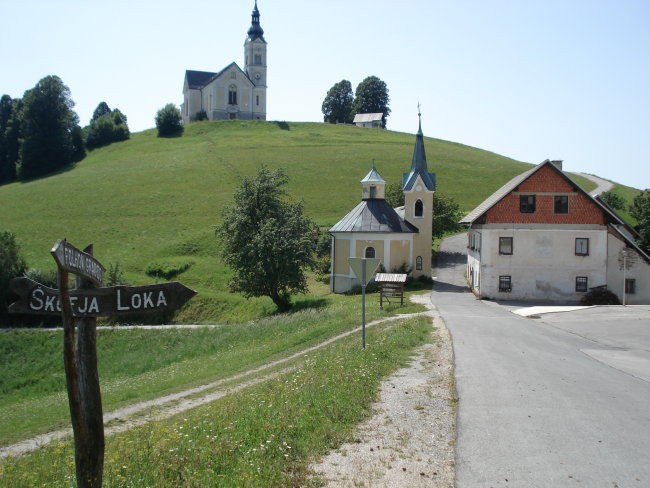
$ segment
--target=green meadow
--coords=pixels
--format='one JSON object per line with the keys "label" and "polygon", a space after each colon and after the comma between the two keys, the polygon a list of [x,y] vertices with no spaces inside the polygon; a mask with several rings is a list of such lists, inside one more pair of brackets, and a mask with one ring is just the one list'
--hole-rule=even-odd
{"label": "green meadow", "polygon": [[[0,229],[15,233],[29,266],[45,270],[55,268],[49,250],[57,239],[66,238],[80,249],[93,242],[97,259],[105,265],[118,264],[131,284],[146,284],[155,281],[144,273],[148,268],[187,267],[186,271],[175,279],[200,292],[175,318],[180,323],[239,323],[271,314],[274,306],[267,298],[246,300],[227,291],[229,272],[218,259],[218,243],[213,231],[221,218],[221,208],[231,201],[233,191],[243,176],[255,174],[260,165],[285,169],[290,179],[288,190],[294,199],[304,199],[306,213],[325,231],[360,200],[360,181],[374,164],[387,182],[400,183],[402,173],[409,170],[415,138],[413,134],[316,123],[302,123],[226,121],[189,124],[181,138],[157,138],[155,129],[133,134],[130,140],[93,151],[81,162],[67,171],[34,181],[0,186]],[[513,176],[527,169],[528,165],[487,151],[427,137],[425,143],[430,170],[437,172],[438,192],[459,201],[463,211],[468,211]],[[586,190],[594,187],[590,181],[576,178]]]}

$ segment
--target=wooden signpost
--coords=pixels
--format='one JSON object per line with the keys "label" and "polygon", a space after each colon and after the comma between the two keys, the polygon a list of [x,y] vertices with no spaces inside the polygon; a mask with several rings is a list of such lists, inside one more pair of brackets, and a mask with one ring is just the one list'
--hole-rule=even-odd
{"label": "wooden signpost", "polygon": [[[93,256],[92,244],[82,251],[63,240],[58,240],[50,251],[58,267],[58,291],[24,277],[12,279],[11,288],[19,296],[19,300],[10,305],[9,312],[16,313],[54,315],[61,314],[64,332],[64,362],[68,395],[75,445],[76,480],[78,488],[99,488],[102,484],[104,457],[104,441],[103,418],[97,363],[96,340],[96,316],[118,316],[132,314],[169,312],[178,309],[197,293],[177,282],[134,287],[128,286],[99,287],[102,283],[105,269]],[[68,290],[69,272],[76,275],[76,289]]]}

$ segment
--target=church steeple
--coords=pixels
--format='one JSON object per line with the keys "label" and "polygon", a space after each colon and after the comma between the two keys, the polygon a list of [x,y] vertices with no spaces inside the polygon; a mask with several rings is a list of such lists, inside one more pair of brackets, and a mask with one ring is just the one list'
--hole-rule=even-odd
{"label": "church steeple", "polygon": [[435,191],[435,173],[428,173],[427,163],[424,145],[423,134],[421,126],[421,115],[418,104],[419,127],[416,136],[416,140],[414,148],[410,172],[403,175],[403,189],[406,191],[411,190],[418,176],[419,176],[426,187],[429,191]]}
{"label": "church steeple", "polygon": [[257,0],[255,0],[255,4],[254,9],[252,12],[252,19],[251,26],[248,31],[248,40],[253,41],[257,39],[260,39],[265,42],[265,41],[263,36],[264,32],[260,24],[260,13],[257,6]]}

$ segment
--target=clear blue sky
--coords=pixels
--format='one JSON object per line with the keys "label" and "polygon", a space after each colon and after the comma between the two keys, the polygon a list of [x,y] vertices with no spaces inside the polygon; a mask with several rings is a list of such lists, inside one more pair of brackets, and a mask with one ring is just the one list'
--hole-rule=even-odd
{"label": "clear blue sky", "polygon": [[[388,120],[389,129],[413,133],[417,130],[417,103],[421,101],[424,134],[482,148],[534,164],[548,158],[565,160],[565,170],[588,172],[638,188],[650,188],[650,1],[646,0],[494,0],[454,1],[394,0],[258,0],[268,50],[268,116],[269,120],[322,121],[321,104],[328,89],[343,78],[351,81],[354,88],[367,75],[376,75],[388,84],[392,113]],[[82,125],[86,125],[100,100],[126,113],[132,132],[154,127],[154,113],[168,102],[181,104],[184,70],[218,71],[234,60],[243,67],[243,45],[254,0],[136,1],[0,0],[3,39],[0,45],[0,93],[19,97],[45,75],[56,74],[69,86]],[[427,156],[435,164],[436,154]]]}

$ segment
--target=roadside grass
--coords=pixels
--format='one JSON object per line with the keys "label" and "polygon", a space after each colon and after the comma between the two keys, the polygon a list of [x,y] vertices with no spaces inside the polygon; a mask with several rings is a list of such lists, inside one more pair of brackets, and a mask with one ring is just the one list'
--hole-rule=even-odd
{"label": "roadside grass", "polygon": [[[386,182],[401,182],[403,173],[409,170],[415,137],[411,134],[318,123],[285,123],[250,121],[206,121],[188,125],[181,138],[157,138],[155,129],[133,134],[129,140],[91,151],[87,157],[71,169],[37,180],[0,186],[0,220],[3,230],[14,232],[29,266],[47,270],[55,267],[49,251],[56,240],[65,237],[79,248],[93,242],[96,258],[105,265],[118,263],[126,280],[136,285],[165,280],[146,276],[147,268],[164,262],[192,263],[191,267],[174,278],[199,292],[175,318],[176,323],[207,323],[244,322],[265,316],[274,309],[269,298],[246,299],[228,292],[229,270],[218,260],[218,243],[213,231],[221,218],[221,207],[230,202],[241,177],[255,174],[261,165],[284,168],[290,179],[287,192],[295,199],[304,199],[306,214],[323,227],[331,226],[357,204],[361,196],[359,181],[371,168],[373,159]],[[459,203],[463,211],[468,211],[515,175],[530,167],[526,164],[489,152],[455,143],[427,137],[425,142],[431,171],[436,171],[439,190]],[[588,190],[591,183],[578,179]]]}
{"label": "roadside grass", "polygon": [[[415,347],[432,339],[431,318],[417,317],[379,326],[368,331],[368,348],[362,350],[356,337],[349,337],[309,355],[297,369],[276,378],[163,421],[155,422],[107,438],[104,487],[245,487],[304,486],[308,483],[309,463],[331,449],[350,439],[356,424],[370,414],[370,405],[376,397],[381,379],[404,364]],[[16,487],[66,487],[74,485],[73,447],[69,442],[62,442],[21,458],[0,460],[0,485]]]}
{"label": "roadside grass", "polygon": [[[213,328],[191,329],[157,329],[151,330],[114,328],[98,330],[98,360],[104,412],[139,401],[147,400],[217,380],[291,354],[360,325],[361,309],[360,296],[327,295],[321,287],[321,293],[300,298],[293,313],[274,315],[244,324],[228,324]],[[0,333],[0,445],[7,445],[33,435],[69,426],[69,414],[62,357],[62,330],[14,330]],[[398,313],[407,313],[423,310],[420,306],[408,302],[405,306],[391,305],[379,311],[377,294],[368,294],[366,311],[368,321]]]}

